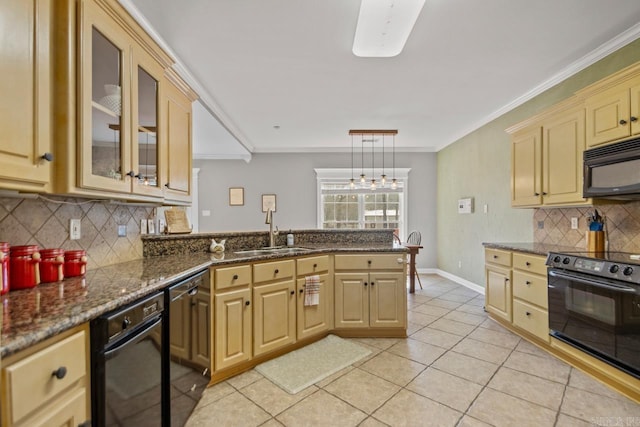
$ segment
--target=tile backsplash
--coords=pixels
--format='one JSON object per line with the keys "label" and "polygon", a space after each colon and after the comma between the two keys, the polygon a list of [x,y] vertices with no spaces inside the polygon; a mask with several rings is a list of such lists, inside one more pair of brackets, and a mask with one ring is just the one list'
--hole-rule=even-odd
{"label": "tile backsplash", "polygon": [[[140,220],[149,218],[153,212],[153,207],[128,206],[104,201],[91,201],[82,199],[59,197],[35,198],[0,198],[0,241],[16,245],[36,244],[41,248],[62,248],[66,250],[86,250],[88,259],[87,269],[100,267],[134,259],[142,258],[142,242],[140,236]],[[69,219],[81,219],[81,238],[77,240],[69,240]],[[118,225],[126,225],[126,236],[118,238]]]}
{"label": "tile backsplash", "polygon": [[[539,243],[558,244],[580,248],[586,248],[586,232],[588,228],[587,218],[594,212],[594,207],[580,207],[576,208],[556,208],[548,209],[542,208],[536,209],[533,218],[534,242]],[[618,251],[640,253],[640,200],[626,203],[602,205],[595,207],[605,220],[605,228],[609,245],[609,250]],[[573,217],[578,218],[578,230],[571,230],[571,221]]]}

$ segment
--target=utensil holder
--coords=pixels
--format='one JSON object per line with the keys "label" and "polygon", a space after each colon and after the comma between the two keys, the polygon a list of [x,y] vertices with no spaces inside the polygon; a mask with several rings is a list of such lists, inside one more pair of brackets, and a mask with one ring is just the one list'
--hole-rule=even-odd
{"label": "utensil holder", "polygon": [[603,253],[605,245],[605,235],[604,231],[588,231],[587,236],[587,251],[593,253]]}

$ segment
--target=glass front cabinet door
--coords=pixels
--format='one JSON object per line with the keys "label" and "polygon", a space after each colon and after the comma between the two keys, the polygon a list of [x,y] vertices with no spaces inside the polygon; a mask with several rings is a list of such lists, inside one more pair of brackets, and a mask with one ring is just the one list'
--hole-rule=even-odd
{"label": "glass front cabinet door", "polygon": [[162,197],[157,177],[160,157],[158,128],[159,82],[163,72],[162,66],[136,44],[135,40],[93,1],[82,1],[81,6],[80,47],[81,51],[80,100],[79,113],[80,121],[79,164],[78,184],[82,189]]}

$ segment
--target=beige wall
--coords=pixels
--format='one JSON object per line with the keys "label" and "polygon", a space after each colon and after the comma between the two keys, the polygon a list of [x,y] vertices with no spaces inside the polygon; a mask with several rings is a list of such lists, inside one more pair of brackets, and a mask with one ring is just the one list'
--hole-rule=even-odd
{"label": "beige wall", "polygon": [[[511,209],[510,204],[510,140],[504,129],[570,96],[577,90],[635,62],[640,61],[640,39],[630,44],[522,105],[498,118],[437,153],[438,184],[437,215],[438,268],[484,287],[483,252],[482,242],[530,242],[534,240],[533,209]],[[463,197],[475,197],[475,213],[468,215],[457,215],[457,200]],[[483,213],[483,204],[488,204],[488,213]]]}

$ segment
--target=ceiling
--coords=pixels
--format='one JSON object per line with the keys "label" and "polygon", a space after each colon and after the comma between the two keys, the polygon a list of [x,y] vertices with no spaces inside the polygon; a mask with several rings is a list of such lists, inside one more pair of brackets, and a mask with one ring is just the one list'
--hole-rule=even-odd
{"label": "ceiling", "polygon": [[[398,129],[396,144],[401,151],[437,151],[616,49],[640,37],[640,0],[427,0],[402,53],[394,58],[358,58],[351,51],[360,0],[120,0],[129,11],[170,49],[178,61],[178,68],[200,94],[202,104],[248,152],[336,152],[350,150],[349,129]],[[215,151],[215,140],[204,141]]]}

